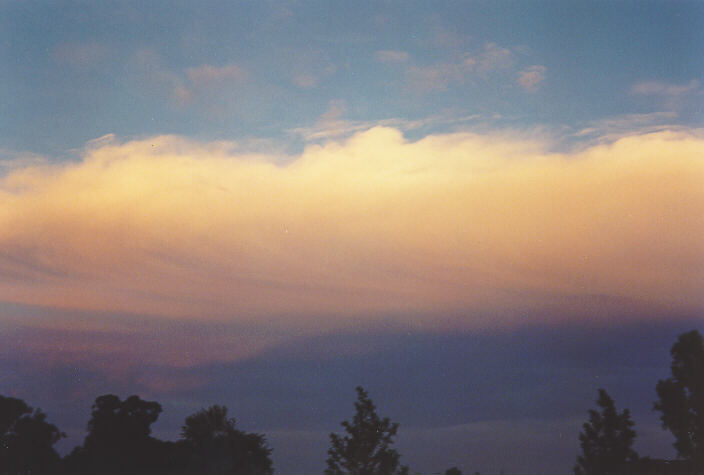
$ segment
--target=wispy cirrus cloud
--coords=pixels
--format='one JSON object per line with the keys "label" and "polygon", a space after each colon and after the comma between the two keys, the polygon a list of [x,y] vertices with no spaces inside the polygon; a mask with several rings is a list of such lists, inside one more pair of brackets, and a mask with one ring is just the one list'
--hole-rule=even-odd
{"label": "wispy cirrus cloud", "polygon": [[581,129],[573,135],[577,137],[594,137],[598,142],[607,143],[625,135],[637,135],[657,132],[665,130],[676,130],[682,128],[674,124],[678,116],[677,113],[670,111],[660,111],[658,112],[635,114],[624,114],[605,118],[590,122],[588,126]]}

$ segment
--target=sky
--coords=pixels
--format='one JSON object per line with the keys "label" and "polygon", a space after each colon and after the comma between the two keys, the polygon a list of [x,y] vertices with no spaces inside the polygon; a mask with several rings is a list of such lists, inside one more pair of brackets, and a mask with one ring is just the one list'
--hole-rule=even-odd
{"label": "sky", "polygon": [[226,404],[242,429],[264,433],[272,446],[275,470],[282,474],[319,473],[324,467],[329,433],[353,415],[354,386],[364,385],[382,413],[400,424],[397,447],[412,472],[434,473],[457,465],[466,472],[559,474],[570,471],[579,450],[578,433],[601,387],[632,411],[640,454],[673,458],[672,440],[652,410],[657,380],[668,377],[670,347],[679,333],[704,326],[704,3],[689,1],[316,2],[37,2],[1,1],[0,12],[0,391],[42,408],[69,437],[57,446],[64,453],[81,443],[93,399],[101,394],[138,395],[164,405],[154,435],[174,440],[185,416],[211,404]]}

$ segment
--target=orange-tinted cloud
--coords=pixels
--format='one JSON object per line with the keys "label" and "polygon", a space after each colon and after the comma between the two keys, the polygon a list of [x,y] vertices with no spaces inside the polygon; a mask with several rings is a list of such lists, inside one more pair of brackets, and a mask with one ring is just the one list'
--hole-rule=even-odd
{"label": "orange-tinted cloud", "polygon": [[66,308],[142,313],[249,323],[330,328],[393,317],[412,323],[433,325],[440,315],[460,315],[458,324],[466,328],[512,324],[522,312],[575,315],[574,303],[584,296],[601,296],[647,308],[700,313],[704,307],[704,159],[704,139],[695,132],[670,131],[624,137],[612,143],[565,154],[549,153],[550,144],[509,134],[480,135],[469,133],[435,135],[410,143],[397,130],[379,127],[358,134],[346,141],[312,146],[283,166],[273,156],[237,154],[230,143],[205,144],[170,136],[121,143],[108,139],[88,145],[80,162],[12,167],[0,181],[0,300]]}

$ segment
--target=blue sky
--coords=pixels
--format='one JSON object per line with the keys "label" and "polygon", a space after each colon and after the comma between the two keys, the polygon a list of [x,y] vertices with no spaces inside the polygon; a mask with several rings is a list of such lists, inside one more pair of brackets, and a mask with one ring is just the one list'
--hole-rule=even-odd
{"label": "blue sky", "polygon": [[669,349],[679,333],[704,326],[704,114],[704,3],[683,1],[314,2],[0,2],[0,393],[22,398],[45,411],[70,437],[59,445],[64,453],[81,442],[92,399],[108,392],[161,401],[166,411],[155,426],[156,436],[174,439],[185,416],[210,404],[226,404],[241,428],[267,434],[278,474],[322,472],[330,432],[351,415],[355,385],[365,386],[383,414],[402,424],[397,445],[414,472],[433,473],[458,464],[465,472],[566,474],[576,459],[579,429],[601,386],[633,413],[641,456],[674,457],[671,441],[652,409],[656,380],[667,377]]}
{"label": "blue sky", "polygon": [[628,114],[676,113],[652,120],[697,126],[701,120],[701,80],[704,64],[698,46],[704,41],[701,27],[704,7],[698,2],[210,2],[196,5],[189,2],[98,2],[4,3],[0,60],[5,67],[1,85],[4,98],[2,145],[10,151],[60,155],[108,132],[127,137],[161,134],[179,134],[207,139],[273,139],[278,146],[301,148],[304,138],[290,131],[313,126],[327,113],[344,120],[361,121],[445,119],[426,128],[440,132],[468,125],[462,118],[474,116],[469,125],[567,128],[576,133],[596,121]]}

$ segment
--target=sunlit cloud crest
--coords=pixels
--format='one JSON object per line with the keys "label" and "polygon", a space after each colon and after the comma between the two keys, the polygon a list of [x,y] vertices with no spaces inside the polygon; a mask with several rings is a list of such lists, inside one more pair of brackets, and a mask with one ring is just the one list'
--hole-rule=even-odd
{"label": "sunlit cloud crest", "polygon": [[520,138],[512,133],[435,135],[410,143],[395,129],[378,127],[357,134],[346,141],[311,146],[282,166],[279,157],[239,154],[232,143],[201,143],[170,135],[122,143],[109,137],[88,145],[80,162],[11,167],[0,183],[0,300],[69,308],[171,315],[242,322],[281,321],[296,325],[346,326],[352,321],[413,315],[431,325],[439,315],[460,315],[460,325],[470,328],[487,325],[487,315],[502,325],[515,321],[522,309],[550,308],[552,315],[570,316],[575,310],[558,302],[575,297],[600,295],[676,311],[703,310],[704,248],[700,238],[704,230],[704,140],[693,132],[664,132],[623,137],[615,142],[568,154],[550,153],[550,142]]}

